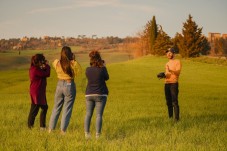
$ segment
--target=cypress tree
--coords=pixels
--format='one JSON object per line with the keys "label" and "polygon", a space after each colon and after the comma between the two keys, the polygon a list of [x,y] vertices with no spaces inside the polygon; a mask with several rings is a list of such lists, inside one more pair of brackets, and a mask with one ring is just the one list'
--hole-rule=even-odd
{"label": "cypress tree", "polygon": [[150,49],[149,49],[151,54],[155,54],[154,49],[155,40],[156,40],[158,34],[156,21],[155,16],[153,16],[152,21],[151,29],[150,40],[149,45],[150,43]]}

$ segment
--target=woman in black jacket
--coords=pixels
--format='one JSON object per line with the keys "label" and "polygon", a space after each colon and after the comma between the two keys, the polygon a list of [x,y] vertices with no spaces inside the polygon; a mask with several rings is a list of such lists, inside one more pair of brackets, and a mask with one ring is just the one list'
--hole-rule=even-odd
{"label": "woman in black jacket", "polygon": [[91,138],[90,130],[90,126],[91,120],[93,113],[95,107],[96,109],[96,138],[99,138],[101,133],[102,123],[102,117],[106,102],[107,101],[108,89],[106,85],[106,82],[109,78],[108,72],[105,66],[104,60],[102,60],[99,52],[97,51],[92,51],[89,53],[90,61],[90,65],[91,66],[86,69],[86,76],[88,81],[86,89],[86,96],[85,94],[86,100],[86,109],[85,126],[84,124],[85,130],[85,138],[87,139]]}

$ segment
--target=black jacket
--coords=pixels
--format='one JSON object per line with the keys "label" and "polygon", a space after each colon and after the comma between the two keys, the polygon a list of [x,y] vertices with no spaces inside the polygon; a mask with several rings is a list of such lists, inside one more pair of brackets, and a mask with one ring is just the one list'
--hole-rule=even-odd
{"label": "black jacket", "polygon": [[88,67],[86,70],[86,76],[88,80],[88,82],[86,90],[86,95],[93,94],[104,94],[108,95],[108,89],[106,85],[106,84],[105,80],[106,82],[109,78],[108,72],[106,68],[107,67],[100,67],[102,68],[96,67]]}

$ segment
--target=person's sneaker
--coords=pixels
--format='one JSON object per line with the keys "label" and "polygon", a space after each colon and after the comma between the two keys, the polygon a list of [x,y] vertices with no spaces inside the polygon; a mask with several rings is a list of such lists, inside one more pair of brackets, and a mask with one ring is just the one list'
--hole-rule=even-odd
{"label": "person's sneaker", "polygon": [[46,131],[46,127],[40,127],[40,131]]}
{"label": "person's sneaker", "polygon": [[48,133],[50,133],[54,130],[50,129],[49,128]]}
{"label": "person's sneaker", "polygon": [[63,135],[67,134],[66,133],[65,131],[61,130],[60,134]]}
{"label": "person's sneaker", "polygon": [[91,134],[89,132],[85,132],[85,139],[88,139],[86,140],[91,139]]}
{"label": "person's sneaker", "polygon": [[99,139],[101,134],[102,133],[96,133],[96,139]]}

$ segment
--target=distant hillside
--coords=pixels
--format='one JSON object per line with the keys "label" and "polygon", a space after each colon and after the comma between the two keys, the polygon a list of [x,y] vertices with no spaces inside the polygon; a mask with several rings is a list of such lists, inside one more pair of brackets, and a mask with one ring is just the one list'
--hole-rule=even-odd
{"label": "distant hillside", "polygon": [[[54,61],[54,59],[59,59],[60,57],[60,49],[56,49],[58,50],[25,50],[19,54],[18,55],[18,51],[12,51],[1,53],[0,54],[0,70],[20,69],[25,69],[29,68],[30,64],[30,61],[31,57],[37,53],[43,53],[46,58],[49,62],[50,63]],[[128,55],[128,53],[111,50],[100,50],[102,58],[105,60],[107,64],[112,63],[120,62],[130,60],[128,59],[132,59],[132,57]],[[78,60],[81,64],[88,65],[89,65],[89,56],[88,58],[89,51],[78,51],[74,49],[72,49],[76,56],[76,60]]]}

